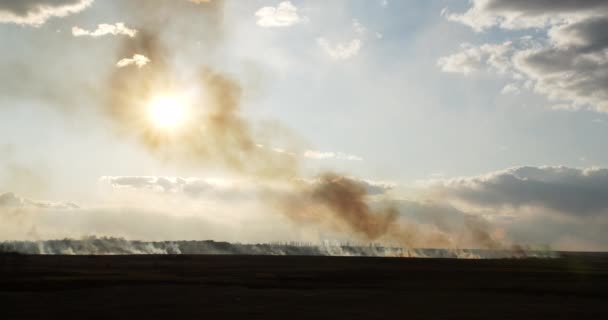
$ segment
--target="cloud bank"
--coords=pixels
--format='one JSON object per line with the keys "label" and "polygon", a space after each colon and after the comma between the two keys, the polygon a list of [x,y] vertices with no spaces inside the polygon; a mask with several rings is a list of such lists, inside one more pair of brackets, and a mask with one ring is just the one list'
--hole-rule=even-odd
{"label": "cloud bank", "polygon": [[475,0],[471,8],[464,13],[450,13],[446,8],[442,13],[447,19],[467,25],[479,33],[493,27],[504,30],[529,30],[539,27],[544,33],[544,37],[530,36],[515,38],[501,44],[464,45],[460,52],[439,58],[438,65],[443,71],[467,74],[486,68],[497,70],[517,83],[517,88],[529,89],[545,96],[556,103],[566,105],[568,109],[589,109],[601,112],[608,112],[608,41],[605,30],[608,25],[608,2],[599,0],[581,1],[558,0],[554,1],[518,1],[496,0]]}
{"label": "cloud bank", "polygon": [[0,1],[0,23],[11,23],[23,25],[39,26],[43,24],[49,19],[53,17],[63,17],[83,11],[93,3],[93,0],[17,0],[13,1],[9,0],[7,1]]}
{"label": "cloud bank", "polygon": [[11,192],[0,194],[0,207],[16,209],[25,208],[52,209],[62,210],[73,209],[77,209],[81,207],[73,203],[69,202],[55,202],[34,200],[18,196]]}
{"label": "cloud bank", "polygon": [[46,239],[50,237],[111,236],[147,240],[212,239],[236,241],[271,241],[276,240],[319,241],[329,239],[349,241],[374,241],[408,247],[475,248],[508,249],[517,244],[541,248],[604,250],[608,247],[608,238],[604,231],[608,224],[608,168],[574,168],[559,166],[523,166],[468,177],[428,180],[415,188],[414,194],[404,198],[394,198],[395,184],[329,174],[309,180],[280,185],[243,180],[150,176],[106,176],[99,179],[102,185],[109,186],[111,191],[106,197],[113,200],[103,205],[92,205],[82,208],[72,203],[34,200],[8,193],[0,195],[0,212],[5,222],[0,229],[11,239]]}
{"label": "cloud bank", "polygon": [[589,168],[585,169],[564,167],[538,167],[524,166],[490,173],[483,175],[442,181],[432,186],[439,192],[440,196],[461,201],[470,206],[498,211],[503,208],[514,209],[529,207],[557,212],[574,216],[604,215],[608,213],[608,169],[602,168]]}

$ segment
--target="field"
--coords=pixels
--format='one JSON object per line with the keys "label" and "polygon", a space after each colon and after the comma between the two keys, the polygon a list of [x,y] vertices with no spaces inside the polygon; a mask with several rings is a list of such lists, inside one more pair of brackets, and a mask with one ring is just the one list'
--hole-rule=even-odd
{"label": "field", "polygon": [[565,254],[555,259],[503,259],[489,260],[349,257],[202,255],[155,255],[79,256],[2,254],[0,258],[0,298],[2,319],[100,318],[105,319],[191,318],[282,319],[383,319],[391,317],[402,319],[432,318],[493,319],[607,319],[608,313],[608,257],[604,254]]}

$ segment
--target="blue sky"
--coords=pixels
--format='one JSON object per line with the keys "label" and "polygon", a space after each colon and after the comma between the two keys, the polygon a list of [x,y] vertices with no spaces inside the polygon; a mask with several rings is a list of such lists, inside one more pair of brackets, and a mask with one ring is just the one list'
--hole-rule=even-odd
{"label": "blue sky", "polygon": [[[207,161],[199,166],[156,155],[104,111],[107,79],[121,70],[152,70],[158,61],[118,68],[118,60],[132,57],[122,52],[149,32],[165,45],[167,60],[176,79],[187,84],[200,66],[210,66],[235,80],[241,88],[240,112],[252,130],[252,138],[266,149],[279,148],[297,156],[302,179],[313,179],[320,172],[333,171],[371,183],[391,185],[390,200],[431,201],[434,212],[446,207],[487,220],[493,230],[508,230],[505,241],[550,244],[559,247],[581,249],[605,248],[607,239],[598,235],[584,236],[592,224],[604,223],[608,205],[593,206],[597,212],[580,219],[565,240],[556,233],[522,231],[514,221],[542,220],[529,212],[537,211],[556,219],[557,231],[580,213],[554,207],[548,195],[522,200],[500,187],[504,177],[513,177],[523,184],[536,180],[569,188],[572,175],[589,179],[590,186],[580,185],[569,193],[602,192],[608,158],[606,138],[608,123],[605,88],[593,88],[604,81],[608,46],[582,25],[603,23],[605,4],[592,2],[589,8],[571,8],[559,1],[545,11],[516,1],[294,1],[151,1],[111,1],[67,0],[48,5],[40,0],[28,7],[12,0],[0,3],[0,147],[3,160],[0,172],[0,193],[14,192],[18,197],[56,202],[76,202],[97,216],[102,208],[131,208],[140,214],[147,209],[140,197],[157,199],[162,210],[178,210],[209,218],[206,210],[225,207],[220,200],[189,199],[184,208],[174,207],[172,200],[147,189],[125,195],[114,184],[108,189],[102,177],[189,177],[199,179],[258,179],[229,169],[221,162]],[[463,195],[463,189],[477,190],[494,187],[493,196],[510,200],[491,202]],[[293,229],[307,229],[291,225],[270,239],[234,231],[233,240],[280,240]],[[551,71],[536,55],[565,60]],[[261,225],[287,225],[264,215],[252,219]],[[64,232],[68,235],[94,233],[96,229],[78,226]],[[307,239],[318,240],[319,230],[302,234]],[[258,203],[243,205],[243,211],[264,208]],[[543,173],[532,177],[524,167],[536,168]],[[62,231],[48,226],[49,235],[62,235]],[[74,26],[88,33],[77,37]],[[332,229],[336,237],[351,236]],[[99,24],[108,24],[112,29],[101,30]],[[119,236],[139,237],[126,231]],[[210,200],[217,208],[205,209]]]}

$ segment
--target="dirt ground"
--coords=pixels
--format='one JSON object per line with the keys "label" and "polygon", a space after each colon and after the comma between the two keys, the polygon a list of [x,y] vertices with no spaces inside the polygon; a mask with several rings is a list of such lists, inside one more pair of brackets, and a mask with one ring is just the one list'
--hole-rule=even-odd
{"label": "dirt ground", "polygon": [[556,259],[480,260],[385,258],[279,256],[165,255],[120,256],[36,256],[0,254],[0,319],[170,319],[190,318],[207,319],[227,318],[238,319],[386,319],[390,317],[407,319],[608,319],[608,256],[604,254],[568,254]]}

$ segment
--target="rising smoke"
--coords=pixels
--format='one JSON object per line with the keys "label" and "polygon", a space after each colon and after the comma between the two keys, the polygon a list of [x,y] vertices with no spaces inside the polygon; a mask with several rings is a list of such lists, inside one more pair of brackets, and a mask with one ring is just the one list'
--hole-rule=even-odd
{"label": "rising smoke", "polygon": [[[137,55],[146,56],[146,65],[127,65],[118,69],[114,64],[108,65],[112,70],[98,92],[99,104],[118,135],[135,139],[152,154],[166,161],[192,167],[217,166],[236,172],[255,181],[283,186],[281,192],[272,187],[260,191],[261,199],[267,203],[269,208],[284,214],[296,223],[319,225],[341,233],[349,234],[363,241],[379,241],[393,243],[405,247],[459,247],[458,239],[434,225],[421,225],[404,219],[389,198],[379,203],[359,181],[333,172],[322,172],[312,183],[303,178],[297,156],[271,149],[273,139],[284,141],[289,134],[262,140],[253,134],[252,123],[241,110],[242,88],[235,76],[225,73],[212,63],[191,62],[184,68],[184,57],[193,56],[182,52],[190,50],[192,39],[184,39],[192,27],[191,21],[199,21],[193,27],[209,31],[202,38],[205,49],[212,52],[224,33],[222,1],[201,2],[193,9],[193,4],[186,1],[137,1],[121,4],[130,12],[138,12],[139,25],[133,24],[138,31],[136,37],[123,39],[114,61]],[[147,113],[147,105],[153,97],[168,93],[177,93],[187,95],[190,112],[185,124],[175,131],[165,132],[151,125]],[[472,223],[470,229],[479,246],[495,248],[500,246],[485,229],[483,224]],[[201,14],[197,19],[175,19],[176,9],[179,14]],[[69,96],[75,90],[71,89],[62,95]]]}
{"label": "rising smoke", "polygon": [[[183,164],[197,166],[207,164],[222,166],[255,180],[283,184],[287,190],[283,192],[267,191],[260,192],[264,201],[296,222],[322,225],[333,230],[353,235],[364,241],[385,241],[408,247],[418,246],[453,247],[457,245],[451,237],[438,229],[431,227],[423,227],[399,217],[399,211],[387,201],[377,206],[370,206],[371,197],[364,186],[358,181],[333,172],[321,173],[314,182],[305,182],[300,173],[297,157],[265,147],[257,143],[258,139],[252,133],[252,124],[241,112],[241,88],[236,79],[208,65],[191,66],[196,75],[190,77],[180,74],[171,63],[171,58],[177,53],[168,49],[159,34],[140,28],[140,32],[134,39],[126,39],[118,57],[141,54],[149,58],[150,62],[143,67],[115,68],[108,81],[106,113],[122,134],[132,135],[144,146],[154,154],[164,159]],[[187,122],[175,132],[162,132],[150,125],[145,113],[147,101],[159,94],[178,91],[194,92],[190,97],[191,114]],[[484,238],[482,246],[492,241]],[[478,231],[482,234],[489,236],[488,232]]]}
{"label": "rising smoke", "polygon": [[319,256],[351,256],[384,257],[446,258],[484,259],[537,257],[538,258],[554,258],[560,256],[556,253],[551,251],[523,251],[471,249],[448,250],[444,249],[422,249],[404,248],[371,244],[367,245],[345,244],[325,242],[317,245],[306,243],[278,243],[246,244],[211,241],[165,241],[157,242],[131,241],[120,238],[106,238],[88,237],[78,240],[70,239],[38,241],[14,241],[0,242],[0,253],[41,254],[79,255],[84,254],[109,255],[134,254],[168,254],[172,255],[185,254],[242,255],[276,255]]}

